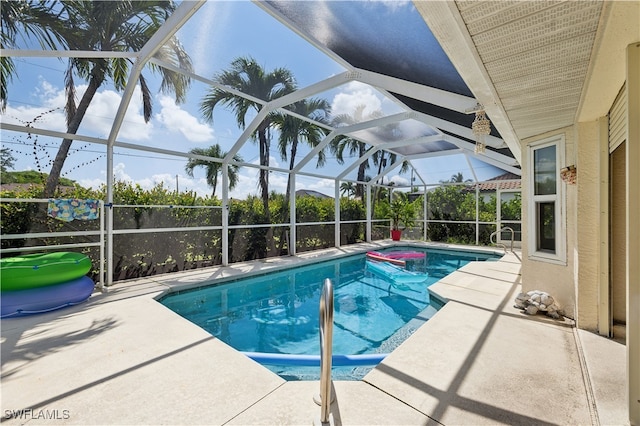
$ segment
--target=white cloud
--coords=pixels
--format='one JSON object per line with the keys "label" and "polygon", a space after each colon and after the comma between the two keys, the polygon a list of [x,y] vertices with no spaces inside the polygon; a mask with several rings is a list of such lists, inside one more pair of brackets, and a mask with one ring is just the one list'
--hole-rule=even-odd
{"label": "white cloud", "polygon": [[187,176],[179,174],[178,177],[179,181],[178,183],[179,191],[182,192],[194,191],[194,192],[203,197],[207,196],[211,196],[212,189],[207,185],[206,178],[191,178]]}
{"label": "white cloud", "polygon": [[176,131],[182,134],[188,140],[192,142],[206,142],[213,139],[213,128],[206,124],[199,122],[197,118],[192,115],[178,106],[173,99],[167,96],[160,96],[159,101],[161,108],[160,112],[156,116],[159,122],[163,124],[169,131]]}
{"label": "white cloud", "polygon": [[[106,183],[105,179],[103,178],[95,178],[93,179],[77,179],[78,184],[83,187],[88,188],[96,189],[100,188],[100,186]],[[101,171],[101,175],[104,176],[104,171]]]}
{"label": "white cloud", "polygon": [[[65,116],[62,110],[51,110],[47,108],[28,106],[19,106],[15,108],[9,104],[6,109],[5,113],[2,114],[2,122],[20,125],[25,125],[32,122],[32,126],[36,128],[45,128],[50,130],[63,132],[66,131]],[[38,120],[34,123],[37,116]]]}
{"label": "white cloud", "polygon": [[[120,94],[111,90],[106,90],[96,93],[88,109],[85,117],[81,126],[82,131],[98,133],[102,137],[108,137],[115,117],[122,98]],[[140,88],[136,87],[127,110],[117,139],[126,139],[134,141],[146,140],[150,140],[153,129],[153,122],[145,123],[142,113],[142,102]],[[79,98],[86,88],[86,86],[81,86],[79,92]]]}
{"label": "white cloud", "polygon": [[391,11],[393,11],[406,7],[406,6],[413,7],[413,5],[411,1],[396,0],[383,0],[379,3],[385,6]]}
{"label": "white cloud", "polygon": [[[77,181],[81,186],[90,188],[97,189],[102,185],[106,184],[106,175],[105,170],[100,170],[99,173],[100,177],[91,179],[83,178],[77,179]],[[114,165],[114,177],[115,181],[122,181],[132,183],[135,181],[125,172],[126,165],[121,162]]]}
{"label": "white cloud", "polygon": [[[131,177],[124,162],[115,163],[113,172],[115,180],[139,185],[144,189],[149,190],[161,183],[170,191],[176,189],[176,174],[166,173],[158,173],[140,178]],[[260,168],[242,167],[239,173],[239,178],[236,187],[230,191],[229,196],[236,199],[245,199],[249,196],[261,196],[258,177]],[[194,179],[182,173],[177,173],[177,185],[180,192],[193,191],[202,197],[211,196],[211,190],[206,181],[204,173],[200,173],[196,170]],[[335,185],[332,179],[313,179],[301,177],[297,185],[298,189],[310,189],[333,196]],[[287,184],[287,174],[272,172],[269,177],[269,190],[284,194]],[[98,171],[100,177],[94,178],[76,179],[81,186],[97,189],[106,183],[105,170]],[[221,198],[221,178],[216,191],[216,197]],[[275,167],[280,166],[275,158],[271,156],[271,165]],[[252,163],[258,165],[258,160]]]}
{"label": "white cloud", "polygon": [[[35,117],[43,114],[36,127],[63,132],[67,130],[64,110],[65,102],[65,93],[63,88],[56,87],[41,77],[38,84],[34,91],[41,106],[21,106],[14,108],[9,104],[3,117],[4,121],[20,124],[33,121]],[[84,117],[78,133],[105,138],[109,135],[115,117],[122,98],[120,94],[112,90],[104,90],[96,93]],[[153,128],[153,123],[145,124],[142,112],[142,103],[139,86],[137,87],[126,112],[118,138],[137,141],[150,139]],[[79,84],[76,88],[77,104],[88,86]]]}
{"label": "white cloud", "polygon": [[[140,179],[134,179],[126,170],[126,165],[120,161],[114,167],[114,180],[126,182],[133,184],[138,184],[144,189],[149,190],[161,183],[169,190],[174,190],[177,184],[180,192],[194,191],[201,196],[211,196],[211,190],[208,186],[205,178],[191,178],[185,175],[178,174],[176,183],[176,174],[166,173],[151,174],[151,176]],[[99,173],[102,178],[88,179],[78,179],[78,183],[83,186],[96,189],[106,183],[105,171],[101,169]]]}
{"label": "white cloud", "polygon": [[434,135],[438,133],[437,131],[421,122],[413,120],[406,120],[400,122],[398,126],[399,130],[405,139],[416,138],[428,135]]}
{"label": "white cloud", "polygon": [[328,195],[333,197],[335,194],[335,181],[328,179],[320,179],[313,182],[314,183],[301,186],[305,189],[309,189],[317,191]]}
{"label": "white cloud", "polygon": [[249,173],[245,171],[240,173],[238,177],[238,182],[235,188],[229,192],[229,196],[233,198],[240,199],[246,199],[250,195],[254,195],[254,196],[259,194],[258,181],[258,169],[249,169],[253,171]]}
{"label": "white cloud", "polygon": [[66,102],[65,93],[64,89],[61,89],[55,86],[46,80],[45,80],[43,76],[39,76],[38,81],[39,85],[35,87],[34,92],[38,98],[42,101],[45,106],[53,108],[63,108]]}
{"label": "white cloud", "polygon": [[124,163],[120,162],[115,165],[113,171],[114,175],[114,179],[117,181],[121,181],[133,183],[133,179],[124,171],[126,167]]}
{"label": "white cloud", "polygon": [[399,175],[394,175],[390,179],[389,178],[390,182],[394,182],[397,186],[405,186],[410,184],[409,180]]}
{"label": "white cloud", "polygon": [[342,92],[334,96],[331,106],[333,116],[344,114],[352,115],[358,106],[363,105],[367,106],[364,112],[365,117],[376,111],[380,110],[382,105],[381,97],[369,86],[363,83],[357,82],[351,82],[344,87]]}
{"label": "white cloud", "polygon": [[[270,156],[269,159],[269,165],[272,167],[277,168],[281,168],[282,166],[282,165],[274,156]],[[259,164],[259,161],[257,160],[253,163],[255,164]],[[286,166],[285,167],[286,169]]]}
{"label": "white cloud", "polygon": [[[114,165],[113,171],[115,180],[139,185],[144,189],[149,190],[161,183],[167,190],[174,190],[176,186],[176,174],[164,173],[157,173],[141,178],[134,178],[127,172],[125,163],[120,162]],[[230,192],[229,196],[238,199],[246,199],[249,195],[260,196],[258,181],[259,168],[244,167],[240,169],[238,183],[234,189]],[[211,196],[211,189],[208,185],[205,177],[197,177],[192,178],[186,175],[178,173],[177,185],[180,192],[194,191],[200,196]],[[286,191],[287,179],[283,174],[271,172],[269,182],[270,191],[282,192]],[[83,186],[97,189],[106,182],[105,171],[100,170],[100,178],[90,179],[77,179],[78,183]],[[216,197],[221,197],[221,178],[216,191]],[[277,166],[277,161],[272,157],[272,165]]]}
{"label": "white cloud", "polygon": [[340,88],[340,93],[336,94],[333,99],[331,105],[332,116],[343,114],[352,115],[359,105],[365,105],[364,116],[366,118],[373,113],[377,111],[382,111],[384,115],[388,115],[401,112],[402,108],[395,102],[391,100],[367,84],[355,81],[353,81]]}
{"label": "white cloud", "polygon": [[[39,77],[39,83],[33,90],[34,94],[38,100],[40,105],[36,106],[30,105],[20,105],[15,107],[10,103],[7,104],[6,110],[2,115],[3,122],[21,125],[32,123],[33,127],[40,128],[45,128],[56,131],[66,131],[66,121],[63,109],[65,104],[64,91],[55,87],[41,77]],[[37,122],[33,122],[37,117]]]}
{"label": "white cloud", "polygon": [[162,184],[164,188],[170,191],[177,189],[182,193],[192,191],[202,197],[211,196],[211,188],[207,185],[206,178],[193,178],[179,173],[176,175],[167,173],[153,174],[151,177],[136,181],[141,187],[148,190],[159,184]]}

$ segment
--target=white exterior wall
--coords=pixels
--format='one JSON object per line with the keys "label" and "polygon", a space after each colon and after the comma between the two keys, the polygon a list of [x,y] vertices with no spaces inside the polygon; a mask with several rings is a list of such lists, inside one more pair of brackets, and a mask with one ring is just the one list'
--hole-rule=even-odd
{"label": "white exterior wall", "polygon": [[640,124],[638,118],[640,114],[640,33],[639,40],[627,47],[627,72],[628,108],[627,123],[628,139],[626,145],[626,189],[627,211],[626,219],[627,237],[626,251],[627,271],[626,281],[627,287],[627,338],[626,342],[627,354],[628,396],[630,425],[640,425],[640,278],[640,223],[637,218],[640,211],[640,166]]}
{"label": "white exterior wall", "polygon": [[[609,179],[600,168],[601,138],[601,126],[606,126],[606,121],[595,120],[553,132],[547,133],[525,141],[522,151],[524,164],[528,164],[528,145],[542,139],[561,134],[565,137],[565,163],[559,167],[575,164],[577,168],[577,181],[574,186],[563,183],[565,192],[566,215],[563,219],[566,235],[566,265],[561,265],[530,258],[528,245],[523,245],[522,283],[523,291],[542,290],[550,293],[558,302],[568,317],[576,320],[579,327],[593,331],[598,331],[598,312],[601,270],[599,261],[603,247],[601,243],[601,204],[600,181]],[[529,193],[530,177],[527,173],[523,173],[523,222],[523,241],[535,237],[527,226],[529,218],[531,197]]]}
{"label": "white exterior wall", "polygon": [[[523,292],[534,290],[546,291],[554,297],[563,310],[567,317],[575,318],[576,304],[575,286],[577,265],[576,258],[576,185],[568,185],[563,182],[566,199],[566,214],[563,218],[562,225],[566,232],[566,266],[530,258],[529,248],[527,244],[523,244],[522,251],[523,256],[522,269],[522,288]],[[565,139],[564,161],[568,164],[559,164],[560,167],[576,164],[574,150],[574,137],[573,126],[558,131],[546,133],[523,141],[522,148],[522,164],[529,164],[529,145],[543,139],[559,135],[563,135]],[[532,196],[530,192],[531,179],[528,173],[524,172],[522,176],[522,209],[523,241],[527,241],[531,238],[535,238],[528,226]]]}
{"label": "white exterior wall", "polygon": [[[607,250],[608,246],[602,246],[600,231],[602,225],[609,226],[601,223],[601,208],[608,209],[608,200],[601,200],[600,193],[600,180],[608,181],[607,170],[601,170],[600,147],[600,124],[606,125],[606,121],[595,120],[589,122],[579,123],[576,128],[578,152],[577,207],[577,259],[578,265],[576,277],[576,288],[577,308],[576,319],[578,327],[593,331],[598,331],[598,314],[601,264],[600,266],[601,249]],[[604,154],[608,160],[608,150]]]}
{"label": "white exterior wall", "polygon": [[523,262],[522,267],[523,291],[538,289],[547,291],[557,298],[568,317],[576,319],[579,327],[594,331],[607,332],[608,325],[603,324],[608,312],[601,312],[603,288],[601,282],[608,282],[608,247],[602,242],[606,237],[608,222],[608,195],[605,189],[608,184],[608,161],[605,136],[607,123],[606,116],[627,77],[626,62],[626,49],[629,42],[639,41],[638,20],[640,13],[640,2],[612,2],[607,5],[602,30],[594,48],[594,58],[581,100],[581,104],[573,126],[533,137],[522,141],[523,187],[522,193],[523,213],[523,242],[534,237],[530,232],[528,219],[530,198],[528,169],[528,145],[550,136],[561,134],[565,137],[565,163],[561,167],[573,164],[577,166],[577,185],[565,185],[566,213],[564,220],[566,228],[566,265],[553,264],[529,258],[528,247],[523,246]]}

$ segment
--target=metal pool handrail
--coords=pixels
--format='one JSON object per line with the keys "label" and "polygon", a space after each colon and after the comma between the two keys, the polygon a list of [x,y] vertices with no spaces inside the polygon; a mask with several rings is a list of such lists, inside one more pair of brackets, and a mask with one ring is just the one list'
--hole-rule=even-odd
{"label": "metal pool handrail", "polygon": [[321,412],[320,419],[321,423],[327,423],[329,420],[331,397],[332,342],[334,309],[334,303],[333,286],[330,279],[325,279],[319,307],[320,327],[321,368],[320,387],[320,398]]}
{"label": "metal pool handrail", "polygon": [[494,245],[502,246],[505,251],[505,253],[507,252],[507,248],[505,244],[501,243],[494,242],[494,236],[496,236],[500,234],[505,231],[510,231],[511,235],[511,252],[513,252],[514,244],[514,234],[515,236],[514,230],[510,227],[504,227],[494,232],[490,235],[490,239],[491,243],[496,244]]}

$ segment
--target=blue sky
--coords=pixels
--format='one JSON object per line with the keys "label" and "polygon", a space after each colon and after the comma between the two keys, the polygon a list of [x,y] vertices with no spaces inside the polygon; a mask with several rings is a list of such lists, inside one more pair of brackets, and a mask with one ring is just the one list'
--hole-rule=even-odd
{"label": "blue sky", "polygon": [[[301,88],[344,71],[341,66],[274,19],[253,3],[242,1],[208,1],[178,33],[178,37],[191,57],[196,73],[209,78],[227,67],[238,56],[253,56],[267,71],[282,66],[292,71]],[[199,103],[207,88],[203,83],[193,82],[185,104],[176,105],[172,97],[158,93],[159,81],[147,70],[143,72],[153,93],[154,111],[152,120],[146,124],[142,118],[139,91],[134,96],[117,140],[185,152],[196,147],[206,147],[216,143],[228,151],[241,133],[233,116],[221,107],[214,109],[214,123],[205,123],[199,113]],[[9,87],[9,103],[2,120],[6,122],[29,122],[44,111],[54,111],[44,114],[37,125],[65,132],[63,111],[64,99],[64,72],[66,60],[32,58],[15,58],[18,74]],[[192,179],[184,171],[186,159],[115,148],[114,173],[117,179],[135,182],[148,189],[160,181],[170,189],[193,190],[202,195],[211,193],[204,179],[204,170],[196,170]],[[106,170],[105,147],[75,141],[62,174],[86,186],[96,187],[105,182]],[[2,146],[10,148],[17,159],[15,170],[40,170],[48,172],[47,160],[54,157],[60,140],[39,136],[34,150],[34,141],[23,134],[2,131]],[[351,83],[320,95],[331,103],[333,114],[351,113],[358,104],[365,104],[370,111],[381,110],[388,114],[400,111],[398,107],[371,87],[357,83]],[[121,97],[111,86],[103,86],[95,98],[78,133],[101,137],[107,136]],[[431,182],[445,180],[460,171],[468,178],[472,178],[465,158],[461,155],[420,160],[421,174]],[[230,195],[235,198],[244,198],[250,194],[258,195],[257,169],[243,167],[240,172],[240,182]],[[297,189],[313,189],[333,196],[334,185],[332,180],[298,176]],[[501,174],[500,170],[473,159],[475,169],[481,180]],[[258,163],[258,150],[255,144],[248,142],[239,153],[247,163]],[[282,193],[286,187],[287,175],[273,172],[270,178],[270,189]],[[271,164],[286,168],[287,163],[279,157],[273,142]],[[343,168],[330,157],[326,173],[334,176]],[[407,184],[410,175],[398,176],[395,172],[390,179]],[[394,7],[413,7],[411,2],[393,2]],[[79,98],[86,84],[77,78]],[[297,158],[302,158],[308,151],[302,146]],[[315,163],[304,170],[314,170]]]}

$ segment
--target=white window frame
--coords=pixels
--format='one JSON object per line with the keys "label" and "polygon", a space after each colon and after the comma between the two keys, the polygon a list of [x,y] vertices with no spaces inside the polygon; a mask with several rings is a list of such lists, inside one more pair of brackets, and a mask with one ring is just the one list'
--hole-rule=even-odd
{"label": "white window frame", "polygon": [[[529,259],[551,263],[566,265],[566,237],[567,239],[565,184],[560,177],[560,170],[564,164],[565,140],[564,135],[557,135],[528,144],[528,161],[529,165],[528,176],[528,183],[529,201],[527,206],[529,235],[528,241]],[[535,185],[534,166],[535,158],[534,151],[544,148],[556,145],[556,194],[546,195],[535,195]],[[554,202],[555,253],[537,250],[538,237],[537,202]]]}

